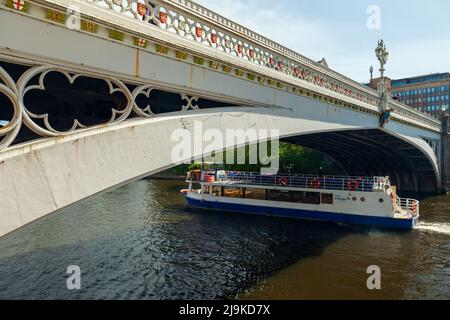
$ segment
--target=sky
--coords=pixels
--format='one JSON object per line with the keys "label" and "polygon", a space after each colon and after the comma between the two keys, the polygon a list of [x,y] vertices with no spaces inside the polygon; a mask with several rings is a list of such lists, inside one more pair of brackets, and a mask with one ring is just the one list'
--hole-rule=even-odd
{"label": "sky", "polygon": [[[359,82],[367,82],[370,77],[369,69],[372,64],[375,70],[374,77],[378,76],[379,65],[374,52],[378,39],[383,38],[390,54],[385,74],[393,79],[440,72],[450,72],[450,0],[444,0],[283,0],[193,0],[219,13],[228,18],[312,59],[318,61],[323,58],[327,60],[329,67]],[[379,8],[379,16],[372,10],[367,11],[371,5]],[[375,22],[370,29],[367,25],[368,21]]]}

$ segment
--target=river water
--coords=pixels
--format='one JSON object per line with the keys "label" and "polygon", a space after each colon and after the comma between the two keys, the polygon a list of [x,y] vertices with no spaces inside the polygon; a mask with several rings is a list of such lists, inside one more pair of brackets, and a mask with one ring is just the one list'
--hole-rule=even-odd
{"label": "river water", "polygon": [[[97,196],[39,220],[0,239],[0,299],[231,299],[450,299],[450,197],[435,197],[423,201],[421,207],[422,221],[418,229],[411,232],[387,231],[340,226],[332,224],[219,213],[186,212],[184,201],[178,194],[184,183],[169,181],[142,180],[117,190]],[[70,264],[81,268],[81,290],[68,291],[66,270]],[[381,268],[381,290],[367,290],[367,268],[372,264]]]}

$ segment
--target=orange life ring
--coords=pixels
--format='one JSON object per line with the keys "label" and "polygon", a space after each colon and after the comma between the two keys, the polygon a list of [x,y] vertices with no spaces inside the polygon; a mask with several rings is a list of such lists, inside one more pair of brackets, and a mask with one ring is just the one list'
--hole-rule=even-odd
{"label": "orange life ring", "polygon": [[278,181],[280,186],[286,186],[287,188],[288,184],[288,180],[287,177],[280,177]]}
{"label": "orange life ring", "polygon": [[321,184],[319,180],[316,178],[315,178],[310,182],[310,186],[314,189],[316,189],[320,188]]}
{"label": "orange life ring", "polygon": [[412,207],[412,211],[413,213],[417,213],[417,203],[413,203]]}
{"label": "orange life ring", "polygon": [[359,187],[359,181],[357,180],[350,180],[349,182],[348,180],[347,186],[350,191],[356,191]]}

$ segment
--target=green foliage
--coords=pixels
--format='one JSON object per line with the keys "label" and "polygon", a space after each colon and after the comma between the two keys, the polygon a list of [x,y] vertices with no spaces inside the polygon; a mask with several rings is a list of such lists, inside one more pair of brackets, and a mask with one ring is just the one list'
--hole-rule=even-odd
{"label": "green foliage", "polygon": [[323,173],[326,174],[332,170],[332,164],[331,160],[322,154],[316,151],[312,150],[306,149],[300,146],[286,143],[280,143],[280,172],[289,172],[299,174],[317,174],[321,166],[323,169]]}
{"label": "green foliage", "polygon": [[[279,157],[280,173],[305,174],[318,174],[320,166],[323,168],[323,174],[329,174],[334,173],[333,162],[327,157],[317,151],[306,149],[300,146],[281,142],[279,148]],[[224,169],[229,170],[255,172],[260,171],[262,166],[261,163],[254,165],[248,164],[249,160],[250,147],[248,145],[240,148],[235,148],[234,153],[234,163],[238,162],[237,156],[242,148],[245,148],[246,164],[223,165]],[[188,171],[201,169],[201,163],[194,163],[190,165],[181,165],[168,170],[162,173],[168,175],[185,175]],[[222,160],[223,164],[227,162],[225,153],[219,153],[217,158]]]}

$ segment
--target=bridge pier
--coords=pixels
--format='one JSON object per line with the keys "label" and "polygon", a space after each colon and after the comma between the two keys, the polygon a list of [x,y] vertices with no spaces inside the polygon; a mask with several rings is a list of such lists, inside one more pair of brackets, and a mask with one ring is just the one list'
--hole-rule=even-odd
{"label": "bridge pier", "polygon": [[450,142],[449,129],[450,125],[449,120],[449,114],[445,113],[441,118],[442,122],[442,126],[441,145],[442,145],[441,152],[441,178],[442,184],[441,188],[443,194],[450,192]]}

